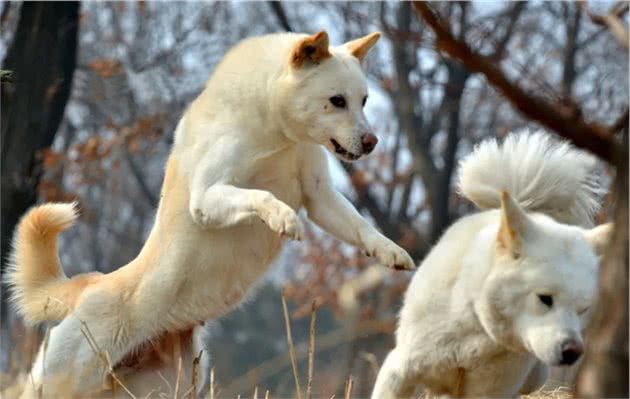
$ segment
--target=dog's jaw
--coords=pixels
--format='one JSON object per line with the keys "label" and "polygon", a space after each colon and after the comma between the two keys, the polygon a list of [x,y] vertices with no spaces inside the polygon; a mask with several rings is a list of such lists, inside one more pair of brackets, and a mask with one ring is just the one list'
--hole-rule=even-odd
{"label": "dog's jaw", "polygon": [[347,150],[342,146],[334,139],[331,138],[329,142],[331,146],[327,146],[329,150],[335,154],[338,158],[344,161],[352,162],[357,160],[361,158],[362,154],[355,154]]}

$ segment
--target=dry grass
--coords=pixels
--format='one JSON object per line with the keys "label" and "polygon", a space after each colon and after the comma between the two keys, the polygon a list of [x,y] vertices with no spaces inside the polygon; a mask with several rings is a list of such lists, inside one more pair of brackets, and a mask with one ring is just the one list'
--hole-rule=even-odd
{"label": "dry grass", "polygon": [[[84,337],[99,356],[109,373],[111,379],[117,382],[118,390],[110,391],[117,397],[134,398],[139,397],[152,398],[193,398],[197,387],[197,379],[193,378],[189,381],[184,381],[182,377],[182,356],[178,357],[177,376],[174,389],[169,389],[168,393],[162,392],[158,389],[154,389],[146,396],[136,396],[119,380],[113,370],[108,356],[100,351],[90,334],[89,329],[85,326]],[[287,342],[293,374],[295,387],[294,398],[301,399],[303,394],[306,399],[311,399],[313,395],[314,380],[313,375],[316,369],[314,364],[315,342],[316,308],[315,303],[312,304],[308,346],[308,365],[306,390],[302,392],[295,348],[292,337],[290,320],[285,298],[282,296],[282,300],[287,338]],[[29,380],[27,372],[23,370],[15,371],[7,374],[0,373],[0,397],[10,399],[19,397]],[[549,391],[542,391],[529,395],[522,396],[521,399],[568,399],[573,398],[572,392],[566,388],[557,388]],[[210,372],[210,389],[205,399],[215,399],[222,397],[216,385],[214,368]],[[344,399],[352,399],[354,381],[351,375],[346,381],[343,395]],[[192,370],[198,370],[200,355],[192,359]],[[259,398],[259,387],[255,386],[248,397]],[[265,399],[273,398],[273,394],[267,389],[264,394]],[[418,398],[425,399],[433,399],[431,395],[423,394]],[[378,367],[374,358],[374,368]],[[44,338],[44,344],[48,341]]]}
{"label": "dry grass", "polygon": [[[27,380],[27,373],[23,372],[15,375],[0,374],[0,397],[6,399],[18,398],[22,392]],[[573,399],[573,394],[568,388],[559,388],[549,391],[542,391],[527,395],[521,396],[521,399]],[[217,394],[213,374],[212,379],[211,389],[206,398],[209,399],[224,398]],[[346,387],[344,393],[344,398],[351,398],[352,390],[352,381],[350,378],[346,383]],[[147,397],[152,398],[174,398],[174,396],[168,396],[164,394],[156,393]],[[274,398],[270,391],[266,389],[264,397],[266,399]],[[192,397],[192,386],[186,396],[182,395],[180,398]],[[420,399],[432,399],[431,395],[421,395]],[[253,389],[257,395],[257,386]]]}

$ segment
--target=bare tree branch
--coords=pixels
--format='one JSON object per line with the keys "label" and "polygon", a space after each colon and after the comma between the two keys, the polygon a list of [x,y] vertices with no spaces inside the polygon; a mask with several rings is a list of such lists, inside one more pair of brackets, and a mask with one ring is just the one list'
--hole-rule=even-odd
{"label": "bare tree branch", "polygon": [[140,166],[137,164],[128,150],[126,145],[122,150],[123,155],[129,166],[133,176],[144,198],[150,207],[157,207],[159,199],[148,186],[143,176]]}
{"label": "bare tree branch", "polygon": [[470,48],[464,41],[456,39],[447,27],[429,7],[427,3],[417,1],[412,4],[422,18],[434,31],[438,48],[453,57],[462,61],[470,71],[482,73],[491,84],[516,108],[522,113],[571,141],[579,147],[589,150],[603,159],[612,162],[621,156],[621,151],[609,128],[583,119],[579,111],[568,109],[557,104],[551,103],[533,94],[528,93],[520,87],[510,81],[499,67],[490,59],[474,52]]}
{"label": "bare tree branch", "polygon": [[278,20],[283,29],[289,32],[293,32],[294,31],[290,23],[283,6],[280,1],[269,1],[268,3],[271,9]]}
{"label": "bare tree branch", "polygon": [[626,1],[621,1],[611,8],[607,14],[599,15],[592,12],[587,5],[585,1],[578,2],[588,15],[594,24],[606,27],[616,38],[622,46],[624,46],[627,50],[629,47],[629,39],[628,32],[624,26],[624,25],[620,18],[629,10],[629,3]]}
{"label": "bare tree branch", "polygon": [[523,1],[516,1],[508,14],[508,20],[506,23],[506,27],[505,31],[501,37],[499,38],[495,47],[495,50],[492,56],[495,60],[501,60],[503,57],[509,41],[513,34],[518,19],[521,14],[527,6],[527,2]]}

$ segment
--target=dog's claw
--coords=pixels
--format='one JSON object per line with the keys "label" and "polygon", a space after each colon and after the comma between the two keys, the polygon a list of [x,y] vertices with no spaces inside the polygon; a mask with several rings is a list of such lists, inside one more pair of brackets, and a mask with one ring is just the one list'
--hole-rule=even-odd
{"label": "dog's claw", "polygon": [[285,238],[300,241],[303,239],[304,231],[302,224],[294,210],[289,207],[285,204],[279,201],[274,201],[269,207],[272,209],[264,213],[267,215],[263,217],[263,219],[270,229],[276,232],[281,238]]}
{"label": "dog's claw", "polygon": [[379,240],[378,245],[375,245],[373,249],[368,248],[366,251],[368,255],[376,256],[380,263],[396,270],[411,270],[415,269],[415,265],[413,261],[406,251],[394,243],[388,240],[383,241]]}

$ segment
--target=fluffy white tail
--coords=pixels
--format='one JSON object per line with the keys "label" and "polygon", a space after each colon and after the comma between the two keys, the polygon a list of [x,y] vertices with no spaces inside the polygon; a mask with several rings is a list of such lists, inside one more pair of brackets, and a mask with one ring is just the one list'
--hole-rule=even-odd
{"label": "fluffy white tail", "polygon": [[596,160],[591,156],[573,147],[568,142],[562,142],[543,132],[524,132],[509,134],[500,145],[496,139],[488,139],[479,144],[472,153],[460,162],[459,187],[462,194],[482,209],[500,208],[500,190],[506,190],[527,210],[546,214],[563,223],[592,226],[594,214],[600,209],[599,200],[603,192],[594,175]]}
{"label": "fluffy white tail", "polygon": [[18,311],[29,324],[49,320],[60,320],[72,310],[77,297],[83,289],[95,276],[91,274],[85,274],[69,279],[65,276],[57,254],[57,235],[71,226],[77,217],[76,203],[51,203],[32,208],[20,221],[15,232],[7,279],[11,289],[11,299]]}

